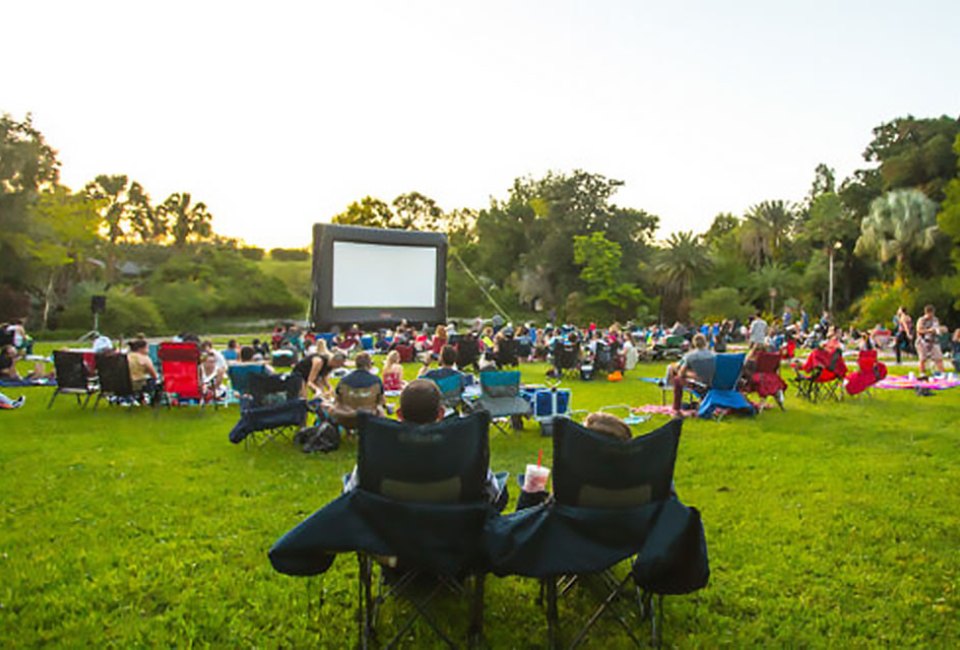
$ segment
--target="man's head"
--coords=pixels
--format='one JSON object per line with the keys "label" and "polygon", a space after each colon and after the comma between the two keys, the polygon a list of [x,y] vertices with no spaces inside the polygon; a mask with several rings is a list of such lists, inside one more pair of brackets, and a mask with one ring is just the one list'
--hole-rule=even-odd
{"label": "man's head", "polygon": [[241,362],[247,362],[252,361],[255,355],[255,351],[253,347],[249,346],[241,346],[239,354],[239,358]]}
{"label": "man's head", "polygon": [[707,342],[706,338],[703,334],[697,333],[692,338],[692,343],[695,349],[705,349],[707,346]]}
{"label": "man's head", "polygon": [[372,358],[369,353],[361,352],[355,358],[355,365],[358,370],[370,371],[372,367]]}
{"label": "man's head", "polygon": [[423,379],[416,379],[408,384],[401,393],[398,414],[401,420],[417,424],[426,424],[437,421],[443,417],[442,397],[439,388],[434,382]]}
{"label": "man's head", "polygon": [[594,412],[587,415],[584,421],[584,426],[589,429],[622,440],[629,440],[632,436],[629,426],[619,418],[609,413],[599,412]]}
{"label": "man's head", "polygon": [[935,313],[935,307],[931,304],[927,304],[924,308],[924,314],[927,316],[933,316]]}
{"label": "man's head", "polygon": [[457,360],[457,353],[454,347],[450,345],[445,345],[441,348],[440,361],[443,366],[451,367],[455,365]]}

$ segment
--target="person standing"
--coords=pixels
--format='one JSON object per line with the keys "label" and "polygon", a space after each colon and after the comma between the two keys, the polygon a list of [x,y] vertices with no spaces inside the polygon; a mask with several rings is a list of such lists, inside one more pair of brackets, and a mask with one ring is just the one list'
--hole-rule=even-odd
{"label": "person standing", "polygon": [[935,307],[928,303],[924,308],[924,315],[917,319],[916,330],[916,348],[919,358],[920,375],[926,374],[926,365],[929,360],[933,362],[939,373],[945,373],[942,352],[939,340],[941,329],[940,323],[935,314]]}
{"label": "person standing", "polygon": [[761,346],[766,345],[766,341],[768,326],[767,322],[762,317],[759,310],[750,324],[748,332],[748,343],[751,345],[757,345]]}
{"label": "person standing", "polygon": [[896,362],[899,366],[902,360],[901,356],[903,351],[911,352],[911,343],[913,336],[913,323],[912,319],[903,306],[899,306],[895,316],[896,327],[895,350]]}

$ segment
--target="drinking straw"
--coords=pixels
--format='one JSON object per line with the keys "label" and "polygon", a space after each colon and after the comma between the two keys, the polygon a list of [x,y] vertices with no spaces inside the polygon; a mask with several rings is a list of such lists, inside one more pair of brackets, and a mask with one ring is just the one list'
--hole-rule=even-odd
{"label": "drinking straw", "polygon": [[539,449],[538,458],[537,464],[538,468],[541,467],[542,463],[542,457],[543,453],[542,449],[543,448]]}

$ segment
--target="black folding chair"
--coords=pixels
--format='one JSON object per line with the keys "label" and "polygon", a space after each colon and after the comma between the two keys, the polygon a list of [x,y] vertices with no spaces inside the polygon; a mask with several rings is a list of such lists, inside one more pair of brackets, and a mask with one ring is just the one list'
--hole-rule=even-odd
{"label": "black folding chair", "polygon": [[[357,464],[359,490],[405,504],[417,516],[417,530],[404,533],[398,529],[396,554],[385,558],[358,550],[359,564],[361,646],[365,647],[376,638],[378,616],[388,599],[400,598],[412,605],[412,610],[383,647],[395,647],[420,618],[450,648],[458,645],[430,609],[431,603],[445,592],[467,597],[469,601],[468,641],[475,642],[482,636],[484,572],[479,551],[485,517],[479,518],[476,513],[491,513],[484,487],[489,465],[488,431],[489,419],[485,413],[478,412],[462,418],[448,418],[436,424],[417,426],[362,414]],[[430,544],[455,549],[460,556],[457,570],[441,570],[418,548],[427,539]],[[384,522],[387,527],[408,528],[412,521]],[[451,522],[468,521],[466,525],[436,526],[447,517]],[[429,515],[435,516],[440,515],[431,528]]]}
{"label": "black folding chair", "polygon": [[[134,389],[130,376],[127,356],[123,354],[98,354],[96,358],[96,365],[99,384],[99,391],[94,404],[94,412],[101,401],[105,396],[110,404],[124,404],[143,403],[148,394],[148,389]],[[159,402],[159,395],[155,394],[151,396],[150,404],[155,407]]]}
{"label": "black folding chair", "polygon": [[[51,408],[57,396],[62,393],[75,395],[77,402],[82,408],[86,407],[92,394],[98,391],[95,379],[88,372],[84,363],[83,352],[59,351],[54,351],[53,355],[57,384],[47,408]],[[85,395],[86,399],[81,402],[81,396]]]}
{"label": "black folding chair", "polygon": [[565,342],[555,344],[553,354],[554,378],[558,382],[564,378],[579,378],[580,374],[581,356],[580,344],[576,342]]}
{"label": "black folding chair", "polygon": [[503,338],[498,342],[495,358],[495,362],[498,369],[511,368],[519,367],[519,343],[516,339],[510,338]]}
{"label": "black folding chair", "polygon": [[251,441],[258,444],[263,444],[280,438],[289,439],[306,423],[308,411],[307,401],[300,398],[301,381],[298,374],[285,377],[262,374],[251,374],[247,377],[249,394],[241,398],[241,417],[229,434],[230,441],[236,444],[242,441],[247,447]]}

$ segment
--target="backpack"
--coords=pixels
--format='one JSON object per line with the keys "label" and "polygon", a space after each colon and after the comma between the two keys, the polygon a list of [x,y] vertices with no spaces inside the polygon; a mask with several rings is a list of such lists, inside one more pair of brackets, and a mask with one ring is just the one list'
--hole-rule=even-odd
{"label": "backpack", "polygon": [[337,426],[329,422],[324,422],[315,426],[302,428],[294,437],[294,443],[300,446],[304,453],[312,453],[317,452],[328,453],[339,448],[341,439],[340,433]]}

